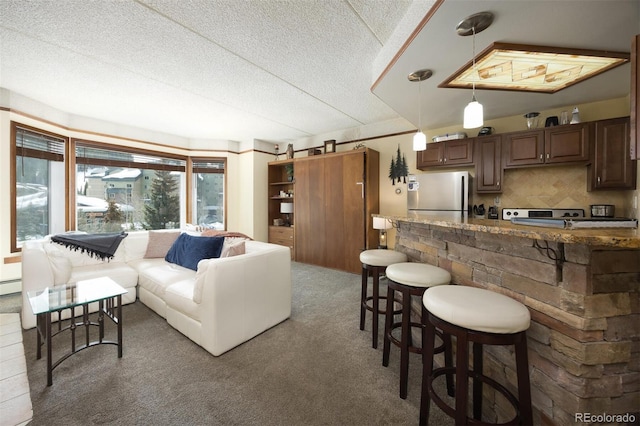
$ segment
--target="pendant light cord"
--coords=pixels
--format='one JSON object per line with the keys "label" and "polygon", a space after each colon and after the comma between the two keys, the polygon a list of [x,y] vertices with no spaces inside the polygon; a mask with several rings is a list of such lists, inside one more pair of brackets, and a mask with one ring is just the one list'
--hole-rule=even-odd
{"label": "pendant light cord", "polygon": [[472,101],[476,101],[475,94],[476,69],[475,58],[475,26],[472,26],[472,68],[473,72],[472,87]]}
{"label": "pendant light cord", "polygon": [[418,100],[419,108],[419,124],[418,131],[421,132],[421,88],[422,80],[420,80],[419,83],[419,96]]}

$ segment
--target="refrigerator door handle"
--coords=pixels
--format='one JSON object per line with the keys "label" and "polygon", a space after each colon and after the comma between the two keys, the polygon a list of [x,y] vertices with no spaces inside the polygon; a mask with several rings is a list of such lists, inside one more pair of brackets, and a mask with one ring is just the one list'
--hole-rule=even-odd
{"label": "refrigerator door handle", "polygon": [[363,199],[365,198],[364,189],[364,182],[356,182],[356,185],[361,185],[361,198]]}

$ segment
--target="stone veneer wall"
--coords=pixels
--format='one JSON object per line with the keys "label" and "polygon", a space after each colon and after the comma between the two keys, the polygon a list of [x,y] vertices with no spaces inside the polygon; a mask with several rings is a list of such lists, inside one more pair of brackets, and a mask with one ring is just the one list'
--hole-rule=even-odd
{"label": "stone veneer wall", "polygon": [[[395,249],[407,254],[410,260],[436,265],[450,271],[455,284],[481,287],[507,295],[525,304],[531,312],[532,322],[528,334],[530,373],[535,424],[577,425],[575,413],[608,414],[635,413],[636,423],[640,417],[640,250],[606,248],[538,241],[545,249],[534,248],[535,240],[400,221]],[[513,351],[511,347],[491,347],[485,349],[485,372],[515,391],[517,384]],[[513,412],[508,403],[485,386],[484,411],[488,421],[503,420]],[[558,267],[554,260],[554,252],[566,258]],[[420,312],[420,302],[414,299],[414,312]]]}

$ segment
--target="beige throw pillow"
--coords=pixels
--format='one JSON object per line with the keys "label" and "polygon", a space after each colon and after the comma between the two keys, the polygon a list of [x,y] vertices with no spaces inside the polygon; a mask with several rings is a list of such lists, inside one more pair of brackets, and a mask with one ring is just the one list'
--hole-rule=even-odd
{"label": "beige throw pillow", "polygon": [[225,237],[225,239],[220,258],[229,257],[245,254],[245,238],[231,238]]}
{"label": "beige throw pillow", "polygon": [[171,247],[180,235],[181,231],[156,231],[150,230],[147,249],[143,258],[164,258]]}

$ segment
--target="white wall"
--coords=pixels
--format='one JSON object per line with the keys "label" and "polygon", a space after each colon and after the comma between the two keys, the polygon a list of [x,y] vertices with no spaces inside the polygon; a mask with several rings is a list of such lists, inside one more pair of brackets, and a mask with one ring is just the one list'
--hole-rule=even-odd
{"label": "white wall", "polygon": [[[125,143],[131,146],[186,155],[227,157],[227,229],[244,233],[257,240],[266,241],[268,236],[267,209],[267,163],[273,160],[273,144],[257,140],[250,146],[242,146],[232,141],[193,141],[171,135],[162,135],[152,132],[83,119],[70,119],[63,114],[31,102],[21,102],[19,108],[32,108],[25,113],[7,103],[6,92],[0,92],[0,119],[0,259],[0,295],[8,288],[19,291],[15,286],[10,287],[1,283],[21,278],[20,263],[10,263],[11,259],[20,254],[10,253],[10,224],[11,212],[9,204],[10,191],[10,120],[16,121],[59,134],[108,143]],[[351,150],[361,138],[366,146],[380,152],[380,214],[403,215],[406,208],[406,184],[393,185],[387,177],[392,156],[395,157],[398,147],[406,157],[410,173],[421,173],[415,167],[416,156],[412,149],[413,125],[400,118],[389,122],[376,123],[356,129],[346,129],[327,134],[295,141],[296,157],[305,156],[308,147],[322,147],[323,140],[336,139],[338,151]],[[582,120],[588,121],[629,115],[629,97],[579,106]],[[524,130],[525,121],[520,115],[487,122],[485,125],[494,127],[498,133],[520,130]],[[462,131],[462,125],[436,129],[424,129],[428,140],[437,135]],[[541,112],[541,117],[558,115],[560,111],[573,108],[569,106]],[[389,240],[392,245],[396,231],[390,230]],[[375,137],[409,131],[409,133],[386,137]],[[476,129],[467,132],[471,138],[477,134]],[[640,191],[628,191],[630,199]],[[401,188],[401,194],[396,194],[396,188]],[[79,128],[75,126],[80,123],[85,127]],[[101,134],[108,129],[114,132]],[[162,143],[157,145],[149,142]],[[636,209],[634,217],[638,216]]]}

